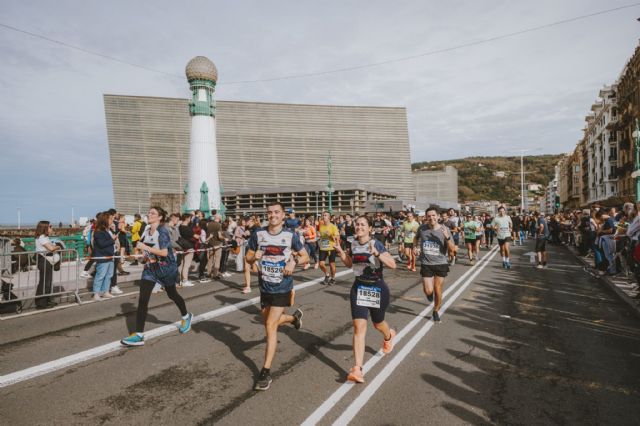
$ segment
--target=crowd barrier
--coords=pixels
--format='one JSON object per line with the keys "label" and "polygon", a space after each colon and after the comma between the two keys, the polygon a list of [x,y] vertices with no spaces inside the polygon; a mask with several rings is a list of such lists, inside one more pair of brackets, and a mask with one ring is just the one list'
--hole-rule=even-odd
{"label": "crowd barrier", "polygon": [[42,252],[31,251],[13,252],[4,251],[0,253],[0,259],[2,287],[0,302],[0,313],[17,312],[21,311],[23,302],[45,297],[56,297],[73,295],[77,303],[81,304],[79,281],[79,275],[81,264],[78,251],[74,249],[64,249],[56,252],[57,256],[44,256]]}

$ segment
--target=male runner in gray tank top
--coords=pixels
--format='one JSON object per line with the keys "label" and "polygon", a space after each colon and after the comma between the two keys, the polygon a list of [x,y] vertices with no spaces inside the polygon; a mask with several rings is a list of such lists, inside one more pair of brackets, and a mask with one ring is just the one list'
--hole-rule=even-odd
{"label": "male runner in gray tank top", "polygon": [[420,272],[422,277],[423,289],[427,298],[430,302],[434,300],[434,305],[432,319],[436,322],[440,322],[439,310],[442,303],[442,288],[445,278],[449,272],[448,253],[455,252],[455,245],[453,244],[451,234],[448,228],[438,223],[438,210],[434,207],[429,207],[426,212],[426,223],[420,226],[416,235],[414,242],[414,249],[419,256],[421,264],[421,268]]}

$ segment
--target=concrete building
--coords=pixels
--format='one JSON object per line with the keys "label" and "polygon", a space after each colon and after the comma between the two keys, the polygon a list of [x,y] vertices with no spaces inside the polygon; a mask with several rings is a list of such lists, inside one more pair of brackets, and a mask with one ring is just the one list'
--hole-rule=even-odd
{"label": "concrete building", "polygon": [[[328,153],[332,152],[334,185],[369,185],[402,199],[415,199],[414,181],[411,171],[406,109],[401,107],[378,107],[286,104],[249,102],[216,101],[216,135],[222,198],[229,191],[256,193],[261,190],[293,186],[325,185],[327,181],[326,161]],[[104,99],[115,204],[118,210],[128,213],[146,209],[151,194],[183,194],[188,178],[189,131],[190,127],[189,103],[187,99],[125,96],[105,94]]]}
{"label": "concrete building", "polygon": [[588,168],[589,172],[588,178],[589,196],[588,203],[602,202],[607,199],[617,196],[617,186],[618,176],[617,172],[618,162],[618,149],[616,132],[612,130],[610,123],[617,121],[617,110],[616,85],[604,86],[599,92],[599,98],[591,107],[592,113],[586,117],[587,127],[586,131],[587,137]]}
{"label": "concrete building", "polygon": [[458,204],[458,172],[456,168],[451,166],[446,166],[442,169],[438,170],[416,170],[412,172],[413,177],[415,184],[415,199],[418,201],[425,199],[432,200],[437,200],[454,203]]}

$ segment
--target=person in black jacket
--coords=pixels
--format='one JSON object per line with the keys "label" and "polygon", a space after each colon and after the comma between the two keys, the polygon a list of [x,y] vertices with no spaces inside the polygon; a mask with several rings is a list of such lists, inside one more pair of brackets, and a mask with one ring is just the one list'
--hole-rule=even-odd
{"label": "person in black jacket", "polygon": [[114,216],[106,212],[99,214],[96,226],[96,230],[93,237],[94,245],[93,257],[99,258],[96,261],[96,274],[94,278],[93,285],[94,300],[98,301],[104,298],[112,298],[113,296],[109,291],[112,277],[115,269],[113,258],[115,250],[115,240],[117,237],[110,232]]}
{"label": "person in black jacket", "polygon": [[190,287],[194,285],[189,279],[188,275],[193,258],[196,239],[191,224],[191,214],[185,213],[180,217],[181,223],[178,228],[179,233],[179,237],[178,241],[184,252],[179,268],[180,286],[185,287]]}

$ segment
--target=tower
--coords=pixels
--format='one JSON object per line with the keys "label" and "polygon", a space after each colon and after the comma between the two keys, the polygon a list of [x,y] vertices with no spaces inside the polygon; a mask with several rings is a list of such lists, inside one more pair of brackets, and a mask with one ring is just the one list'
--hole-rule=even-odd
{"label": "tower", "polygon": [[189,111],[191,118],[188,189],[186,203],[186,209],[190,212],[201,208],[201,190],[203,186],[208,189],[208,210],[204,213],[208,216],[208,211],[219,209],[221,203],[216,140],[215,106],[214,93],[218,74],[216,66],[207,57],[197,56],[189,61],[185,71],[191,92],[191,100],[189,104]]}

